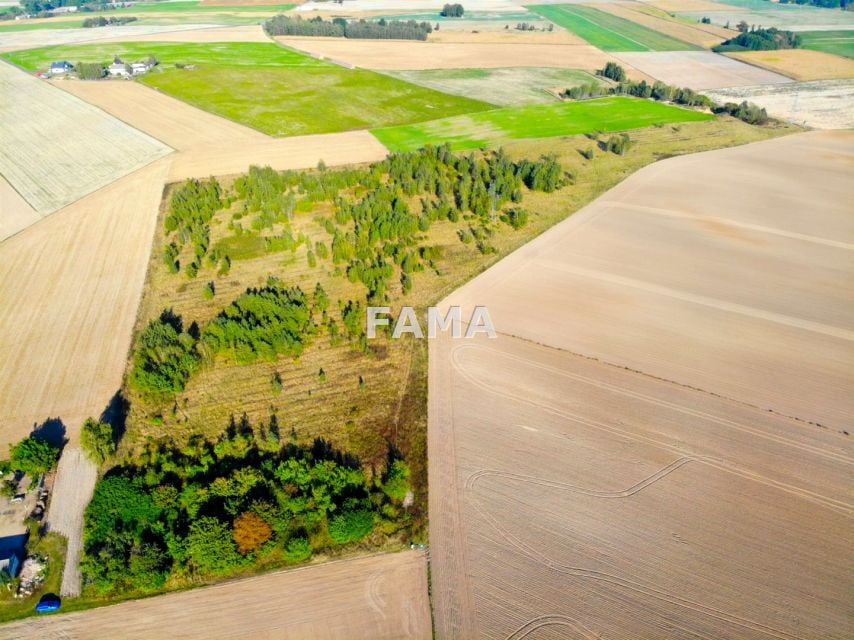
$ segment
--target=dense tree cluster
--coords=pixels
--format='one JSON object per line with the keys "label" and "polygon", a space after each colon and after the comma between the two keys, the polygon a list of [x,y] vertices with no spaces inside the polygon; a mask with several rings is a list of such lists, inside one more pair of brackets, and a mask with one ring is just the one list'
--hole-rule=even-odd
{"label": "dense tree cluster", "polygon": [[445,4],[441,10],[440,15],[444,17],[462,17],[465,11],[463,5],[456,3],[451,4]]}
{"label": "dense tree cluster", "polygon": [[107,26],[119,26],[137,21],[138,17],[130,16],[109,17],[99,16],[98,17],[86,18],[81,25],[85,28],[93,28]]}
{"label": "dense tree cluster", "polygon": [[347,20],[343,18],[336,18],[329,22],[318,16],[307,20],[297,17],[278,15],[267,20],[264,24],[264,28],[268,34],[273,35],[332,37],[341,37],[359,39],[393,39],[426,40],[433,29],[431,24],[427,22],[388,20],[384,19],[376,20]]}
{"label": "dense tree cluster", "polygon": [[10,446],[10,456],[8,467],[14,471],[19,471],[32,477],[45,473],[54,467],[59,457],[60,449],[52,443],[43,438],[32,435]]}
{"label": "dense tree cluster", "polygon": [[104,464],[107,459],[115,453],[116,449],[116,439],[113,427],[109,423],[89,418],[83,424],[81,435],[81,446],[93,462],[99,465]]}
{"label": "dense tree cluster", "polygon": [[657,101],[669,102],[689,106],[710,108],[713,104],[712,100],[706,96],[698,93],[688,87],[680,88],[658,81],[652,84],[647,83],[644,79],[639,82],[623,82],[612,88],[610,93],[618,95],[628,95],[643,98],[651,98]]}
{"label": "dense tree cluster", "polygon": [[247,290],[204,327],[201,334],[201,346],[211,354],[227,352],[239,363],[253,362],[259,357],[270,360],[281,354],[295,357],[300,355],[309,337],[314,331],[311,314],[306,296],[299,287],[285,288],[275,285]]}
{"label": "dense tree cluster", "polygon": [[133,356],[129,382],[134,388],[145,395],[152,397],[166,396],[183,390],[192,373],[199,367],[200,357],[196,347],[197,336],[183,330],[181,321],[168,312],[164,312],[160,317],[149,322],[137,341]]}
{"label": "dense tree cluster", "polygon": [[177,258],[184,244],[191,243],[193,247],[193,259],[184,269],[189,277],[195,277],[202,265],[202,261],[208,251],[210,243],[210,233],[209,222],[213,215],[225,204],[221,198],[222,193],[221,186],[215,178],[205,180],[189,179],[174,191],[170,200],[169,211],[164,221],[165,231],[176,239],[164,248],[164,259],[172,271],[178,271],[180,267]]}
{"label": "dense tree cluster", "polygon": [[615,81],[616,82],[623,82],[627,80],[625,70],[618,64],[614,62],[607,62],[604,68],[596,71],[596,74]]}
{"label": "dense tree cluster", "polygon": [[767,29],[753,27],[748,30],[744,30],[737,36],[725,41],[712,50],[719,52],[725,52],[747,50],[772,50],[797,48],[801,46],[801,37],[794,32],[782,30],[772,27]]}
{"label": "dense tree cluster", "polygon": [[790,3],[801,5],[809,5],[824,8],[842,8],[844,11],[849,4],[848,0],[777,0],[782,4],[786,4]]}
{"label": "dense tree cluster", "polygon": [[768,122],[769,118],[766,109],[754,104],[744,101],[740,104],[728,102],[722,105],[716,105],[713,110],[716,114],[723,113],[730,115],[750,124],[762,125]]}
{"label": "dense tree cluster", "polygon": [[401,459],[391,461],[386,471],[370,480],[357,461],[318,440],[308,447],[280,443],[276,417],[255,431],[245,418],[232,424],[215,443],[195,438],[180,450],[163,444],[151,443],[134,464],[112,468],[98,483],[85,515],[83,572],[85,584],[98,592],[149,591],[162,587],[170,575],[188,578],[218,576],[248,568],[260,560],[290,563],[304,562],[314,552],[361,540],[377,529],[390,536],[407,525],[408,516],[402,505],[409,490],[409,468]]}
{"label": "dense tree cluster", "polygon": [[98,80],[104,78],[107,73],[106,69],[103,64],[97,63],[77,62],[75,65],[74,70],[78,78],[82,80]]}

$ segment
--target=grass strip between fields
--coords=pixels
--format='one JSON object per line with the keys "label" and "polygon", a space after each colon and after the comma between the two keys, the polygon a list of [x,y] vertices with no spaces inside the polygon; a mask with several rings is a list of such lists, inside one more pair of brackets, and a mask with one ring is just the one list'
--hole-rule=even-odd
{"label": "grass strip between fields", "polygon": [[669,123],[707,120],[715,117],[709,114],[642,99],[619,96],[576,102],[567,102],[555,104],[505,108],[414,124],[375,129],[371,132],[391,151],[412,151],[428,144],[450,143],[454,149],[468,149],[499,146],[511,140],[556,137],[597,131],[602,132],[622,131]]}

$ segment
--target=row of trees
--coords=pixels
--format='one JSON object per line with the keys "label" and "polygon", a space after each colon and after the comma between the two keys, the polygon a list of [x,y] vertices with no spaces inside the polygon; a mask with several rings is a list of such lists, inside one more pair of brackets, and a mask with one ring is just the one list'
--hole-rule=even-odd
{"label": "row of trees", "polygon": [[264,24],[265,31],[271,35],[316,36],[370,39],[397,39],[426,40],[433,29],[430,23],[411,20],[403,21],[381,19],[376,21],[362,19],[349,21],[343,18],[335,18],[331,21],[327,21],[318,16],[305,21],[300,17],[278,15],[267,20]]}
{"label": "row of trees", "polygon": [[779,29],[772,27],[767,29],[753,27],[749,30],[744,30],[737,36],[728,40],[712,49],[717,52],[723,52],[749,50],[772,50],[797,48],[801,46],[801,37],[793,32]]}
{"label": "row of trees", "polygon": [[846,10],[849,4],[847,0],[777,0],[782,4],[786,4],[790,3],[801,5],[809,5],[824,8],[839,8]]}
{"label": "row of trees", "polygon": [[118,26],[137,21],[138,18],[131,16],[110,17],[98,16],[99,17],[86,18],[81,25],[85,28],[93,28],[107,26]]}
{"label": "row of trees", "polygon": [[465,11],[463,5],[456,3],[451,4],[445,4],[441,10],[440,15],[444,17],[462,17]]}
{"label": "row of trees", "polygon": [[689,106],[707,108],[718,114],[726,114],[740,119],[748,124],[761,125],[768,122],[769,118],[766,109],[745,101],[739,104],[735,103],[717,104],[708,97],[689,88],[680,88],[658,81],[650,84],[643,80],[639,82],[627,81],[624,69],[616,63],[608,62],[602,70],[597,71],[598,75],[618,81],[617,86],[603,87],[591,84],[566,89],[561,94],[562,98],[583,99],[607,94],[612,95],[628,95]]}
{"label": "row of trees", "polygon": [[385,469],[369,478],[356,459],[335,450],[320,439],[307,448],[281,442],[276,417],[254,429],[245,418],[232,424],[215,443],[197,437],[180,449],[160,443],[150,444],[135,463],[113,468],[99,481],[85,514],[83,572],[85,585],[100,593],[155,590],[162,587],[170,576],[187,579],[220,576],[250,567],[259,561],[292,564],[303,562],[314,553],[362,540],[376,531],[377,535],[392,535],[406,525],[409,517],[402,505],[409,490],[409,468],[401,459],[391,459]]}

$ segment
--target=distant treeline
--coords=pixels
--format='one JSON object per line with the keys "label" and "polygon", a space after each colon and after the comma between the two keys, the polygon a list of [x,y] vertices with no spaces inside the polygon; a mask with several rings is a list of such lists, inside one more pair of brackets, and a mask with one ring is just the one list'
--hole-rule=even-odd
{"label": "distant treeline", "polygon": [[457,3],[453,4],[445,4],[440,14],[444,17],[462,17],[464,14],[464,7],[460,4]]}
{"label": "distant treeline", "polygon": [[348,21],[343,18],[335,18],[330,22],[317,17],[305,21],[300,17],[295,18],[283,15],[279,15],[271,18],[263,24],[267,34],[274,35],[359,38],[357,39],[385,39],[426,40],[433,29],[430,23],[426,22],[385,20],[369,21],[364,19]]}
{"label": "distant treeline", "polygon": [[138,20],[138,18],[133,16],[111,17],[106,18],[102,16],[97,16],[99,17],[88,18],[83,21],[82,26],[85,28],[90,28],[108,26],[124,25]]}
{"label": "distant treeline", "polygon": [[750,50],[773,50],[798,48],[801,44],[801,37],[790,31],[780,30],[773,28],[764,29],[760,27],[742,31],[738,36],[725,41],[720,45],[716,46],[713,50],[717,52],[726,52]]}
{"label": "distant treeline", "polygon": [[809,5],[824,8],[840,8],[845,10],[849,4],[847,0],[777,0],[781,4],[787,4],[791,3],[801,5]]}
{"label": "distant treeline", "polygon": [[716,114],[725,113],[750,124],[765,124],[769,119],[765,109],[745,101],[740,104],[730,103],[719,105],[706,96],[686,87],[682,88],[670,85],[660,81],[650,84],[643,80],[636,82],[627,80],[625,70],[615,62],[608,62],[604,68],[597,71],[597,75],[616,81],[617,85],[609,86],[592,83],[569,88],[560,93],[561,97],[577,100],[599,97],[605,95],[627,95],[688,106],[708,108]]}

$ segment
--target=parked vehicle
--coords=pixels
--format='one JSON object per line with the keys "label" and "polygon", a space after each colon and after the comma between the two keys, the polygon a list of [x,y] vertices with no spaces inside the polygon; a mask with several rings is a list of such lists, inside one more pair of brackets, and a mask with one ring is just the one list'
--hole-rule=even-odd
{"label": "parked vehicle", "polygon": [[59,597],[53,594],[46,594],[40,599],[35,608],[36,613],[44,613],[53,612],[59,610],[61,605],[61,601]]}

